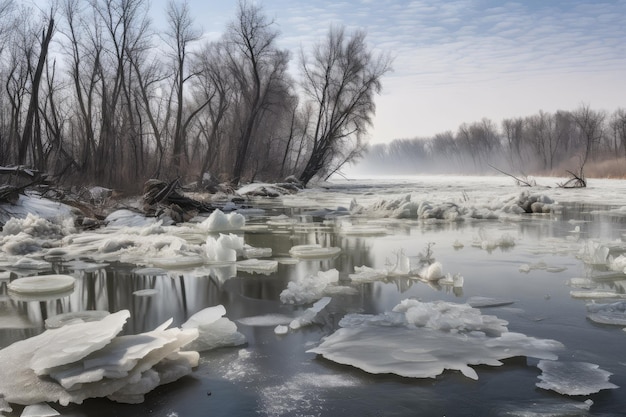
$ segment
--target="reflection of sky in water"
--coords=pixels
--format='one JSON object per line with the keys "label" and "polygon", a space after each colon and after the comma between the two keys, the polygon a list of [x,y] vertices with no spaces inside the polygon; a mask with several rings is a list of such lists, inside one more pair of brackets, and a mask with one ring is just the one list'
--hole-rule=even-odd
{"label": "reflection of sky in water", "polygon": [[[440,300],[462,303],[473,295],[514,300],[514,304],[485,311],[509,322],[509,330],[540,338],[553,338],[567,346],[563,358],[594,363],[614,374],[610,381],[623,388],[591,396],[595,403],[591,413],[620,413],[626,406],[626,366],[623,355],[626,334],[618,327],[593,324],[586,319],[586,299],[572,299],[567,281],[574,277],[591,278],[607,273],[606,269],[588,267],[576,257],[587,239],[597,239],[612,244],[612,255],[626,252],[620,240],[626,225],[626,217],[618,210],[609,215],[598,203],[603,191],[595,188],[581,192],[585,204],[563,204],[558,215],[525,216],[504,220],[469,220],[459,223],[425,223],[413,220],[375,220],[342,218],[314,227],[283,227],[244,233],[245,242],[254,247],[271,247],[276,258],[287,256],[291,246],[314,243],[342,248],[342,253],[333,259],[304,260],[292,265],[280,263],[276,273],[265,275],[234,271],[232,267],[207,267],[155,276],[132,274],[133,265],[117,264],[90,272],[73,272],[77,280],[74,294],[59,300],[23,303],[7,298],[4,283],[0,300],[0,346],[38,333],[44,317],[69,311],[130,309],[131,317],[125,329],[129,333],[145,332],[171,317],[178,326],[192,314],[208,306],[223,304],[230,320],[266,314],[298,315],[306,308],[281,305],[279,295],[293,277],[338,268],[342,285],[357,265],[383,269],[402,250],[417,266],[419,254],[432,242],[433,257],[443,265],[443,272],[464,276],[464,287],[456,290],[403,277],[357,285],[358,295],[337,295],[321,315],[320,324],[277,337],[271,327],[238,325],[249,341],[246,347],[203,353],[202,364],[192,376],[148,396],[146,404],[136,407],[108,405],[140,415],[339,415],[493,415],[506,408],[528,409],[532,403],[566,407],[571,400],[534,387],[539,373],[534,359],[510,359],[500,368],[478,367],[479,381],[468,381],[455,372],[447,372],[435,380],[411,380],[385,375],[375,376],[304,353],[324,336],[332,333],[345,313],[377,314],[390,310],[403,299]],[[381,188],[377,185],[350,191],[342,187],[323,192],[313,191],[287,198],[288,212],[298,214],[311,208],[347,206],[354,197],[362,204],[386,196],[397,197],[407,193],[438,201],[459,201],[464,187],[438,178],[436,185],[415,185],[407,181]],[[485,205],[502,194],[519,193],[509,181],[480,179],[466,195]],[[105,415],[100,400],[68,408],[68,415]],[[479,246],[484,237],[497,239],[506,233],[514,239],[515,246],[488,250]],[[593,282],[600,288],[624,293],[624,274]],[[359,229],[358,234],[342,233],[347,223],[376,226],[379,230],[371,236]],[[567,192],[557,189],[539,190],[557,200]],[[139,297],[132,292],[153,288],[154,293]],[[545,266],[520,272],[521,265],[538,265]],[[250,220],[247,224],[264,224],[266,217]],[[53,262],[54,271],[63,272],[63,263]],[[606,195],[617,205],[616,189]],[[492,187],[487,193],[480,187]],[[381,226],[388,234],[379,234]],[[277,207],[270,214],[279,214]]]}

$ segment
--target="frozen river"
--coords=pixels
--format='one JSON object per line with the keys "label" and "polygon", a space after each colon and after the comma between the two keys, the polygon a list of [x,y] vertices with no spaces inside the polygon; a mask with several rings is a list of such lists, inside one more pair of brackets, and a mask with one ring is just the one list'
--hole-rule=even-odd
{"label": "frozen river", "polygon": [[[25,236],[5,230],[0,239],[0,349],[43,332],[44,321],[68,312],[129,310],[124,334],[147,332],[172,317],[175,327],[206,307],[222,305],[246,344],[201,352],[199,365],[190,375],[149,392],[142,404],[119,404],[106,399],[90,399],[79,405],[50,404],[64,416],[418,416],[626,416],[626,256],[626,241],[626,181],[590,180],[587,189],[557,189],[558,178],[538,178],[536,188],[517,187],[509,177],[417,177],[339,180],[294,195],[250,201],[253,210],[242,210],[246,224],[226,232],[244,239],[245,248],[237,250],[237,263],[229,262],[218,239],[219,233],[198,223],[168,227],[151,224],[109,227],[85,233],[23,225]],[[41,274],[69,274],[77,280],[73,289],[57,297],[21,298],[9,293],[6,286],[17,277]],[[19,416],[23,406],[15,405],[12,415]]]}

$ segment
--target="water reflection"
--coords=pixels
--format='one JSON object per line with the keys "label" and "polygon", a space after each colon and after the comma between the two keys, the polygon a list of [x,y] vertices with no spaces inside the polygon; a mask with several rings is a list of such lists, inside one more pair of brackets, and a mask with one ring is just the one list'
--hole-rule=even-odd
{"label": "water reflection", "polygon": [[[568,205],[560,213],[495,221],[433,222],[352,219],[344,218],[327,220],[302,214],[303,209],[272,210],[267,217],[252,218],[244,235],[245,243],[256,248],[271,248],[273,258],[287,257],[294,245],[312,244],[342,248],[337,257],[278,264],[277,272],[267,275],[238,271],[234,264],[205,266],[176,271],[135,273],[137,265],[114,263],[97,269],[75,270],[70,263],[52,261],[53,272],[70,274],[77,279],[72,293],[50,301],[18,301],[7,297],[6,278],[0,282],[0,346],[41,333],[46,318],[64,313],[89,310],[119,311],[127,308],[132,314],[124,332],[137,333],[152,329],[172,316],[177,326],[205,307],[223,304],[231,320],[267,314],[299,315],[307,306],[282,305],[279,294],[296,278],[335,268],[339,271],[340,285],[352,285],[357,291],[355,295],[336,295],[319,317],[317,325],[278,337],[271,327],[238,325],[249,341],[244,350],[226,350],[204,354],[202,366],[193,377],[179,384],[192,392],[175,399],[169,392],[180,394],[176,387],[164,388],[158,393],[168,397],[167,406],[155,396],[149,396],[145,408],[134,408],[138,415],[165,415],[173,410],[186,410],[190,416],[204,415],[183,402],[198,399],[211,402],[206,407],[224,411],[224,415],[305,415],[313,412],[329,416],[342,405],[354,415],[415,415],[419,409],[426,415],[498,415],[493,406],[513,397],[520,401],[554,399],[553,395],[534,389],[537,370],[525,360],[507,362],[501,369],[481,369],[479,382],[468,382],[450,372],[432,381],[415,381],[387,376],[373,376],[316,358],[305,350],[337,329],[339,320],[347,313],[378,314],[389,310],[403,299],[464,301],[472,296],[516,299],[512,308],[493,308],[493,314],[509,321],[511,329],[539,337],[554,338],[569,346],[566,355],[586,358],[615,373],[612,382],[626,387],[626,373],[623,368],[623,331],[587,322],[584,301],[572,299],[567,281],[576,276],[588,278],[594,289],[606,289],[625,295],[626,276],[622,273],[584,264],[577,258],[583,241],[600,235],[604,240],[619,239],[626,224],[625,217],[598,215],[593,207]],[[348,277],[358,265],[384,269],[399,251],[404,251],[414,263],[431,242],[434,258],[442,262],[445,271],[465,276],[465,286],[457,287],[419,280],[412,276],[396,276],[369,283],[351,283]],[[488,251],[474,244],[482,232],[496,238],[506,233],[513,235],[516,244]],[[622,390],[594,397],[598,409],[608,413],[626,406]],[[68,409],[78,415],[105,416],[99,401]],[[280,389],[291,380],[304,398],[311,398],[309,406],[297,401],[289,402],[289,390]],[[387,233],[345,233],[347,225],[382,227]],[[284,411],[272,414],[270,390],[283,393]],[[298,220],[267,226],[269,217],[285,213]],[[523,274],[518,268],[523,264],[534,265],[540,262],[565,269],[534,268]],[[462,412],[448,404],[451,396],[473,408]],[[227,405],[240,395],[246,402],[246,406]],[[300,374],[320,383],[307,385],[297,378]],[[618,242],[611,250],[612,256],[623,252]],[[152,290],[149,296],[136,295],[141,290]],[[362,403],[349,403],[344,398],[358,398]],[[214,392],[207,401],[207,390]],[[324,383],[332,388],[324,391]]]}

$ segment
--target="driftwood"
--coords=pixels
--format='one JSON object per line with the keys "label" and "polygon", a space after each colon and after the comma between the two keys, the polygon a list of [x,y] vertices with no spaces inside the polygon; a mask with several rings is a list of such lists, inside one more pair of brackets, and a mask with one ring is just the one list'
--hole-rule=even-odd
{"label": "driftwood", "polygon": [[536,182],[533,180],[525,180],[518,178],[518,177],[506,172],[499,169],[491,165],[489,165],[490,167],[503,174],[512,178],[516,181],[517,185],[531,187],[536,186]]}
{"label": "driftwood", "polygon": [[186,221],[193,217],[199,213],[207,213],[216,210],[213,205],[190,198],[182,194],[177,190],[181,187],[178,178],[169,183],[155,179],[148,180],[144,185],[143,201],[145,214],[157,216],[161,214],[167,214],[176,222]]}
{"label": "driftwood", "polygon": [[562,183],[556,184],[562,188],[585,188],[587,184],[581,169],[579,176],[573,172],[568,170],[567,172],[570,174],[571,178],[566,181]]}

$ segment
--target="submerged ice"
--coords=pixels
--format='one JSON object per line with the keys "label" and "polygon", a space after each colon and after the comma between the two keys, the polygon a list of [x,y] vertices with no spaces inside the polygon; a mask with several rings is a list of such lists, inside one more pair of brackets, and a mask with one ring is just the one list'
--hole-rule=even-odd
{"label": "submerged ice", "polygon": [[457,304],[440,301],[427,303],[406,298],[393,311],[377,315],[349,314],[340,321],[338,330],[323,339],[319,346],[309,350],[335,362],[356,367],[370,373],[390,373],[413,378],[433,378],[441,374],[446,369],[459,371],[468,378],[477,379],[478,375],[471,365],[484,365],[497,366],[502,365],[501,360],[518,356],[527,356],[542,359],[557,359],[555,352],[564,347],[560,342],[548,339],[538,339],[508,330],[506,321],[490,315],[483,315],[480,311],[466,304]]}

